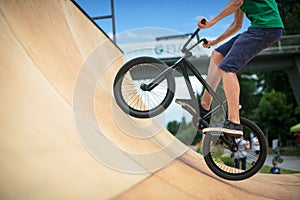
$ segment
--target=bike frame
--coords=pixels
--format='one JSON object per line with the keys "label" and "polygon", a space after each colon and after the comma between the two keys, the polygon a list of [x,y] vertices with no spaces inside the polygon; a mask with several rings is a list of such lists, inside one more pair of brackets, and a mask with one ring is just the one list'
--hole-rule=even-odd
{"label": "bike frame", "polygon": [[[227,120],[226,109],[226,101],[222,102],[221,98],[215,92],[204,79],[200,73],[187,58],[192,56],[191,50],[202,42],[207,43],[206,39],[200,39],[198,33],[200,29],[197,29],[183,46],[182,51],[185,54],[170,66],[167,66],[157,59],[149,57],[143,57],[137,58],[125,64],[115,77],[114,84],[114,94],[117,103],[123,111],[131,116],[139,118],[150,118],[156,116],[164,111],[169,106],[173,99],[175,86],[174,78],[172,73],[177,69],[182,73],[191,99],[178,99],[175,101],[193,116],[192,121],[192,125],[196,128],[197,132],[204,128],[210,127],[210,123],[216,123],[215,126],[222,122],[222,118]],[[233,170],[231,165],[224,163],[219,163],[217,158],[224,155],[222,154],[219,155],[219,149],[224,149],[224,154],[233,153],[240,151],[239,143],[234,136],[222,131],[214,131],[206,133],[203,143],[203,147],[204,159],[210,169],[220,177],[230,180],[241,180],[250,177],[259,171],[265,160],[267,152],[267,145],[262,130],[253,122],[245,118],[241,118],[241,125],[245,128],[244,135],[250,137],[250,132],[256,136],[259,143],[259,156],[249,160],[249,165],[246,170]],[[216,103],[208,114],[202,115],[199,106],[199,102],[194,92],[189,76],[190,71],[195,76],[200,83],[209,93]],[[153,78],[153,72],[150,76],[142,77],[146,80],[136,88],[137,84],[133,83],[128,93],[122,87],[127,89],[127,85],[125,76],[131,76],[133,81],[134,73],[143,73],[138,70],[135,72],[130,70],[135,68],[142,69],[149,66],[159,70],[159,75]],[[145,102],[150,104],[150,108],[145,107],[139,103],[143,97],[148,98]],[[162,94],[159,87],[157,91],[151,91],[164,81],[168,82],[161,85],[164,90]],[[189,45],[193,38],[197,37],[197,43]],[[151,99],[152,95],[157,100],[153,101]],[[148,94],[148,91],[153,92],[153,94]],[[152,80],[149,84],[148,80]]]}
{"label": "bike frame", "polygon": [[[226,101],[222,101],[217,95],[215,91],[212,89],[199,72],[187,59],[192,56],[191,50],[202,42],[207,43],[206,38],[200,39],[199,34],[200,29],[198,28],[192,35],[184,45],[182,49],[184,56],[178,59],[174,64],[170,66],[161,73],[150,83],[146,85],[141,86],[141,90],[142,89],[146,91],[150,91],[162,82],[169,73],[171,73],[178,68],[180,68],[182,74],[185,80],[191,100],[191,106],[196,110],[196,114],[191,110],[187,108],[186,109],[191,115],[197,114],[201,120],[209,118],[209,117],[217,112],[221,109],[226,117]],[[198,80],[209,93],[217,103],[217,106],[210,111],[207,115],[203,116],[203,119],[201,117],[199,111],[198,101],[194,94],[194,91],[189,78],[187,69],[191,70],[190,71]],[[197,36],[197,42],[193,45],[191,47],[187,48],[190,43]]]}

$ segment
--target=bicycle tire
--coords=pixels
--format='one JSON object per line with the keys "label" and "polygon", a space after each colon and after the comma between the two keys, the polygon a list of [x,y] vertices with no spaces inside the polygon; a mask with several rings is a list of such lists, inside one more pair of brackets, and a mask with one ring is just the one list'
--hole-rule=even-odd
{"label": "bicycle tire", "polygon": [[[241,125],[243,126],[244,132],[244,137],[249,137],[245,135],[251,132],[256,136],[259,143],[259,151],[258,158],[255,154],[255,163],[250,163],[252,158],[247,159],[246,165],[247,169],[245,170],[236,169],[237,166],[233,167],[231,162],[235,159],[227,157],[229,149],[225,150],[223,155],[216,156],[217,153],[213,152],[222,147],[212,147],[214,144],[214,137],[220,137],[208,132],[204,140],[203,145],[203,149],[204,159],[209,168],[217,175],[222,178],[229,180],[236,180],[234,181],[243,180],[249,178],[259,172],[265,161],[267,153],[267,145],[265,137],[263,132],[255,123],[250,120],[245,118],[241,118]],[[224,143],[223,146],[227,146]],[[218,144],[214,146],[218,146]],[[249,155],[250,149],[248,153]],[[225,164],[224,159],[226,162]],[[226,151],[226,155],[225,152]]]}
{"label": "bicycle tire", "polygon": [[118,72],[115,78],[113,91],[116,102],[123,111],[131,116],[138,118],[149,118],[154,117],[160,114],[168,108],[172,101],[174,97],[175,85],[175,80],[172,73],[166,74],[163,81],[151,91],[145,91],[141,89],[141,84],[151,82],[155,78],[168,67],[166,64],[159,60],[151,57],[139,57],[134,59],[133,59],[124,64]]}

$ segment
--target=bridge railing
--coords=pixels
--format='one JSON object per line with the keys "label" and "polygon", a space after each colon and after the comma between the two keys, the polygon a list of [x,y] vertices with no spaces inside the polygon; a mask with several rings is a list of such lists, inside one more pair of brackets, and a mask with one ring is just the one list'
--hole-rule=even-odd
{"label": "bridge railing", "polygon": [[284,53],[299,53],[300,51],[300,34],[296,35],[287,35],[282,37],[281,40],[280,40],[270,47],[261,52],[261,54],[265,54]]}

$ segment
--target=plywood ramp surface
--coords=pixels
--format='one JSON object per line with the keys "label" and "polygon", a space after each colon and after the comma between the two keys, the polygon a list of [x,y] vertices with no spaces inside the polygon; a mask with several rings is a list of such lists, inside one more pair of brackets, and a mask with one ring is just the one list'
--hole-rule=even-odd
{"label": "plywood ramp surface", "polygon": [[155,120],[139,120],[128,117],[115,105],[112,92],[113,79],[124,62],[123,54],[100,29],[99,30],[72,1],[64,0],[45,1],[41,0],[25,1],[9,0],[0,0],[0,89],[1,93],[0,104],[0,149],[0,199],[139,199],[202,199],[213,198],[222,199],[243,197],[247,199],[270,198],[291,199],[299,196],[299,175],[274,177],[262,175],[258,175],[246,181],[234,183],[221,180],[210,172],[205,165],[202,158],[190,151],[170,134]]}
{"label": "plywood ramp surface", "polygon": [[128,191],[119,195],[114,199],[131,199],[135,197],[149,199],[157,199],[157,197],[164,197],[164,199],[241,199],[241,197],[244,199],[295,199],[295,200],[299,198],[300,174],[292,175],[281,175],[277,176],[266,174],[258,174],[249,179],[241,181],[227,181],[222,179],[211,173],[201,156],[191,150],[189,150],[170,165],[151,176]]}
{"label": "plywood ramp surface", "polygon": [[[0,19],[0,40],[1,46],[0,50],[1,110],[0,118],[1,122],[0,130],[1,134],[0,195],[2,199],[107,199],[125,190],[145,178],[148,174],[137,175],[120,172],[102,164],[89,153],[82,143],[76,129],[72,99],[77,75],[82,66],[87,55],[100,44],[104,44],[112,50],[103,52],[100,56],[104,64],[117,57],[116,67],[123,63],[122,54],[107,38],[104,34],[93,25],[78,9],[71,1],[0,1],[1,14]],[[84,117],[88,113],[81,113],[80,116]]]}

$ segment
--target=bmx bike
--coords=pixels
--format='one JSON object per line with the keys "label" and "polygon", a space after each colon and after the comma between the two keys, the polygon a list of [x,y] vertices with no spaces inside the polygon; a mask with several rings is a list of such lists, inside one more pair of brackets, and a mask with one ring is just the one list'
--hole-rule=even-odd
{"label": "bmx bike", "polygon": [[274,162],[279,163],[283,163],[284,159],[281,157],[280,148],[278,147],[274,149],[273,148],[274,158],[272,160],[272,164]]}
{"label": "bmx bike", "polygon": [[[184,55],[177,60],[173,65],[169,66],[160,60],[150,57],[140,57],[132,59],[123,65],[115,77],[113,90],[116,103],[128,115],[138,118],[152,118],[164,112],[172,102],[174,97],[175,87],[174,71],[181,71],[185,81],[189,95],[189,99],[179,102],[183,108],[193,116],[193,126],[202,128],[209,127],[213,120],[214,116],[219,116],[221,112],[224,120],[226,116],[226,104],[208,84],[194,66],[187,59],[192,56],[191,50],[202,42],[208,42],[205,38],[200,39],[199,32],[199,27],[190,37],[184,45],[182,49]],[[217,175],[222,178],[230,180],[241,180],[249,178],[258,172],[264,164],[267,153],[267,146],[263,131],[251,120],[241,117],[240,119],[243,130],[243,140],[250,140],[250,135],[256,137],[259,145],[259,152],[241,147],[242,140],[221,132],[207,132],[204,139],[202,147],[204,159],[209,168]],[[201,116],[198,101],[191,84],[187,69],[193,74],[210,94],[217,103],[206,115]],[[243,169],[235,165],[238,154],[247,156],[246,157]]]}

